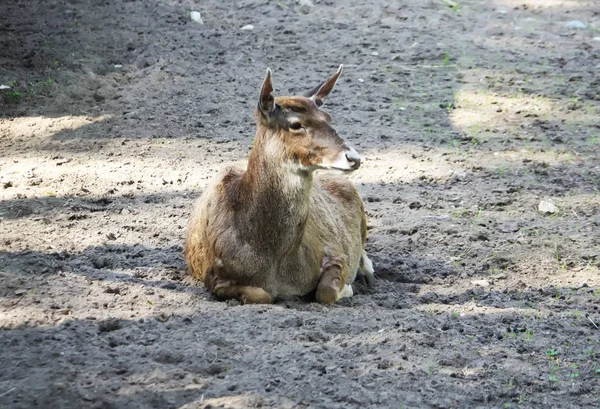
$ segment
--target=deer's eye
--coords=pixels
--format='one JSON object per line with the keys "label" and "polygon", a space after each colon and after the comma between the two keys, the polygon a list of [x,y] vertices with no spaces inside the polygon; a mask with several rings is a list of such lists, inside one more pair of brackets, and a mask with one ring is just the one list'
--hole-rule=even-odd
{"label": "deer's eye", "polygon": [[293,130],[299,130],[303,128],[302,124],[299,122],[294,122],[290,124],[289,128]]}

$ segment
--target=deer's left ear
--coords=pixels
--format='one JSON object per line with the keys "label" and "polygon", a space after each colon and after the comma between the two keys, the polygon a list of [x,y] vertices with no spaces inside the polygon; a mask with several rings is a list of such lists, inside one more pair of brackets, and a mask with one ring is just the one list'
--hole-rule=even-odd
{"label": "deer's left ear", "polygon": [[272,96],[273,88],[271,78],[271,70],[267,67],[267,73],[262,85],[258,107],[259,111],[263,117],[268,118],[269,114],[273,111],[275,103],[274,102],[274,97]]}
{"label": "deer's left ear", "polygon": [[325,99],[333,89],[336,83],[343,71],[343,65],[340,65],[336,73],[327,80],[318,86],[303,95],[313,100],[320,107],[323,103],[323,99]]}

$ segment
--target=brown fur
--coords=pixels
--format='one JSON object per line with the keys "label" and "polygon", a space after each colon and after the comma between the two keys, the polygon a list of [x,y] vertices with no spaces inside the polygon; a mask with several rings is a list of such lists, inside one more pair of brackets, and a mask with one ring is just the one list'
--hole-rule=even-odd
{"label": "brown fur", "polygon": [[[191,217],[184,251],[189,270],[193,276],[203,281],[208,290],[220,299],[237,299],[245,303],[269,303],[275,297],[303,296],[316,290],[317,301],[329,304],[338,300],[347,283],[353,282],[358,272],[364,275],[366,223],[362,202],[354,187],[345,176],[337,174],[313,175],[314,170],[340,157],[348,148],[330,125],[331,118],[320,110],[312,99],[304,97],[282,97],[269,100],[265,92],[271,92],[270,76],[265,81],[257,115],[257,133],[246,171],[228,167],[200,198]],[[292,130],[289,124],[301,120],[303,130]],[[264,114],[269,103],[274,105]]]}

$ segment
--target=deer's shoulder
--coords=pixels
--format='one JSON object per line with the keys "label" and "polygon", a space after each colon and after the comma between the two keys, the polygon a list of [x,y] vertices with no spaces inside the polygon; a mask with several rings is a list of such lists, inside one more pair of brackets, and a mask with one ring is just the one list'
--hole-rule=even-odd
{"label": "deer's shoulder", "polygon": [[230,166],[223,169],[218,178],[217,189],[217,193],[221,199],[226,201],[229,204],[234,207],[242,200],[242,195],[243,191],[242,188],[243,176],[245,172],[244,170],[234,166]]}
{"label": "deer's shoulder", "polygon": [[351,204],[361,200],[354,186],[346,176],[335,174],[325,173],[318,176],[317,182],[323,189],[323,190],[336,199],[346,204]]}

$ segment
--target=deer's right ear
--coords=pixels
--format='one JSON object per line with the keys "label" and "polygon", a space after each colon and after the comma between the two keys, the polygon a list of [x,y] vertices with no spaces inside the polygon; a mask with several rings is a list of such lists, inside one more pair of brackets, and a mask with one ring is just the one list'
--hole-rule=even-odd
{"label": "deer's right ear", "polygon": [[271,70],[267,68],[266,76],[263,82],[259,101],[258,106],[259,111],[263,117],[267,118],[274,108],[274,97],[272,96],[273,88],[271,78]]}

